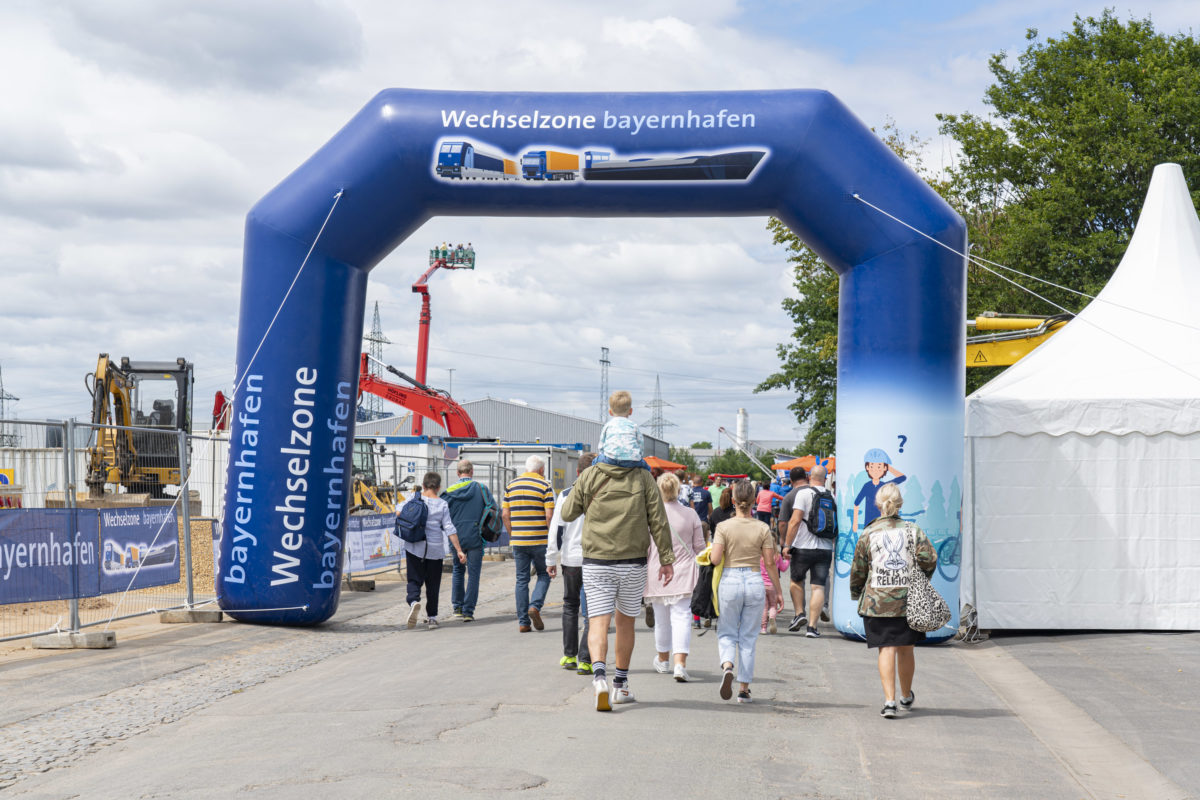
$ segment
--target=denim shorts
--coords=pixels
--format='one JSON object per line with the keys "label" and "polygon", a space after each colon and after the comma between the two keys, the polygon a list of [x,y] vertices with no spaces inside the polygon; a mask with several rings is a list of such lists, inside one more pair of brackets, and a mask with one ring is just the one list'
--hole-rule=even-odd
{"label": "denim shorts", "polygon": [[832,555],[832,551],[824,549],[793,549],[789,550],[791,555],[790,576],[792,583],[803,584],[806,575],[811,574],[811,585],[823,587],[827,586]]}

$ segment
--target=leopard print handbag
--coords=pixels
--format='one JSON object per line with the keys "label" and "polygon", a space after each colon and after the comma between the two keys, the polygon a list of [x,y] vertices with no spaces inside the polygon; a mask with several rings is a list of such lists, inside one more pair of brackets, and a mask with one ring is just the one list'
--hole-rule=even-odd
{"label": "leopard print handbag", "polygon": [[912,565],[909,569],[906,615],[908,627],[919,632],[933,632],[945,626],[952,618],[947,602],[932,586],[929,579],[917,565],[915,541],[915,534],[909,530],[909,548],[912,559]]}

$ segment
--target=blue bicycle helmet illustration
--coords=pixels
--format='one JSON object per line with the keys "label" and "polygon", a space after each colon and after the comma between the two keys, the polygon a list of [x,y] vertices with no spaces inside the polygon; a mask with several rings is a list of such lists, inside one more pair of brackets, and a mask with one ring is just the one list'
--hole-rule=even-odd
{"label": "blue bicycle helmet illustration", "polygon": [[891,465],[891,460],[887,453],[883,450],[878,448],[872,448],[866,452],[864,459],[864,463],[881,463]]}

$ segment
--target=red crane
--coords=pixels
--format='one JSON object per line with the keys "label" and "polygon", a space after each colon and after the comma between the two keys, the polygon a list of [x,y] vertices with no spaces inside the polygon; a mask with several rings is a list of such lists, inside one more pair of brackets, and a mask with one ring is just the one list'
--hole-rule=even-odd
{"label": "red crane", "polygon": [[359,391],[373,394],[411,410],[415,421],[426,418],[443,426],[452,437],[478,438],[477,430],[468,413],[445,393],[427,386],[389,365],[383,364],[386,369],[411,384],[411,388],[385,381],[370,374],[368,368],[369,354],[361,353]]}
{"label": "red crane", "polygon": [[[411,287],[413,292],[422,295],[422,305],[419,323],[419,332],[416,367],[416,383],[424,386],[427,376],[428,351],[431,317],[430,295],[427,282],[437,269],[474,269],[475,261],[475,251],[469,242],[465,248],[461,245],[450,247],[444,244],[439,248],[433,248],[430,252],[429,267]],[[420,435],[422,424],[419,416],[414,413],[412,435]]]}

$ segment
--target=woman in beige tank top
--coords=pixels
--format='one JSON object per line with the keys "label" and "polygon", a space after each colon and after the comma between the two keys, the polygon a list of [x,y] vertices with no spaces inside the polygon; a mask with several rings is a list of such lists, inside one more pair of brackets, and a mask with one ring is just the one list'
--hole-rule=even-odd
{"label": "woman in beige tank top", "polygon": [[766,597],[760,569],[760,560],[765,561],[778,599],[776,608],[782,608],[782,597],[774,554],[774,544],[768,525],[753,518],[754,489],[748,480],[740,480],[730,489],[737,516],[720,523],[716,528],[710,558],[712,565],[724,565],[718,592],[719,607],[718,644],[723,673],[720,695],[725,700],[731,699],[734,676],[735,658],[739,684],[738,702],[750,703],[750,684],[753,678],[755,648]]}

